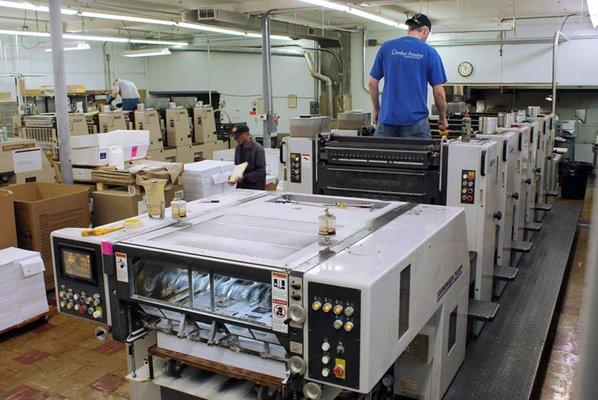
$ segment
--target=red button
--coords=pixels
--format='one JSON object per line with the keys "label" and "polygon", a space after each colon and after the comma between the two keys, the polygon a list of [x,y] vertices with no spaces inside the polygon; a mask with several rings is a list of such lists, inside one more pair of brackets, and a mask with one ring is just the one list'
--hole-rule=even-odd
{"label": "red button", "polygon": [[333,369],[333,373],[335,377],[342,377],[344,374],[344,369],[342,366],[338,365],[336,365]]}
{"label": "red button", "polygon": [[86,312],[87,307],[83,305],[79,306],[79,307],[78,311],[82,314]]}

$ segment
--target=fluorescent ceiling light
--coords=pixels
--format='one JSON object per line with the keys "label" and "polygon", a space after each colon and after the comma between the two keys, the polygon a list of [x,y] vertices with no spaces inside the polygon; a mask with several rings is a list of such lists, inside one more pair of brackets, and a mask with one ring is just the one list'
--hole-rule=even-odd
{"label": "fluorescent ceiling light", "polygon": [[[62,38],[68,39],[88,41],[110,42],[115,43],[151,44],[156,45],[160,45],[176,47],[188,46],[187,42],[168,41],[145,39],[132,39],[117,37],[111,37],[87,35],[70,34],[64,33]],[[20,31],[14,30],[0,30],[0,34],[5,34],[21,36],[50,37],[50,33],[46,32]]]}
{"label": "fluorescent ceiling light", "polygon": [[598,0],[587,0],[588,9],[593,27],[596,28],[598,27]]}
{"label": "fluorescent ceiling light", "polygon": [[93,18],[114,20],[144,23],[162,25],[171,26],[175,26],[177,23],[173,21],[155,19],[138,17],[133,16],[119,15],[90,12],[83,11],[78,13],[79,16]]}
{"label": "fluorescent ceiling light", "polygon": [[44,32],[21,31],[14,30],[0,30],[0,34],[16,35],[21,36],[25,36],[44,37],[50,37],[50,33]]}
{"label": "fluorescent ceiling light", "polygon": [[4,7],[17,9],[26,10],[45,12],[49,12],[49,8],[46,6],[37,6],[25,1],[21,2],[5,1],[0,1],[0,7]]}
{"label": "fluorescent ceiling light", "polygon": [[[271,40],[272,39],[289,41],[293,41],[294,40],[290,37],[281,35],[270,35]],[[246,34],[247,37],[256,38],[262,38],[262,35],[259,33],[252,33],[250,32]]]}
{"label": "fluorescent ceiling light", "polygon": [[349,8],[349,13],[353,15],[367,19],[384,24],[390,26],[394,27],[398,27],[399,24],[395,21],[370,13],[364,11],[359,9],[353,8]]}
{"label": "fluorescent ceiling light", "polygon": [[[333,10],[346,12],[353,15],[389,26],[406,30],[408,28],[405,24],[394,21],[383,17],[379,15],[373,14],[354,7],[349,7],[345,5],[332,2],[325,0],[299,0],[305,3],[308,3],[313,5],[331,9]],[[592,1],[594,0],[587,0]]]}
{"label": "fluorescent ceiling light", "polygon": [[[91,48],[88,42],[78,42],[78,43],[71,45],[67,45],[62,49],[65,51],[85,50],[89,50]],[[50,48],[48,48],[43,51],[47,52],[51,52],[53,50]]]}
{"label": "fluorescent ceiling light", "polygon": [[238,31],[221,28],[213,26],[196,24],[192,23],[180,22],[176,24],[176,26],[184,28],[210,32],[227,34],[241,36],[246,36],[245,32]]}
{"label": "fluorescent ceiling light", "polygon": [[159,56],[168,55],[172,54],[168,48],[151,48],[153,49],[148,49],[129,51],[123,53],[123,56],[132,58],[139,57]]}
{"label": "fluorescent ceiling light", "polygon": [[349,11],[349,7],[344,5],[324,0],[300,0],[300,1],[311,4],[317,6],[332,9],[334,10],[347,12]]}

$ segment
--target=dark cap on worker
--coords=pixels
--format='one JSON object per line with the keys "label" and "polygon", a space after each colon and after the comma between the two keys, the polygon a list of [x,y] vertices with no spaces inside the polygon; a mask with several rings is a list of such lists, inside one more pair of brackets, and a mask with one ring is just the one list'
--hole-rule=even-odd
{"label": "dark cap on worker", "polygon": [[235,136],[239,135],[243,133],[249,133],[249,127],[244,123],[235,124],[231,132],[233,136]]}
{"label": "dark cap on worker", "polygon": [[411,29],[417,29],[421,28],[425,26],[429,28],[431,31],[432,25],[430,20],[426,15],[419,13],[410,18],[405,21],[405,24]]}

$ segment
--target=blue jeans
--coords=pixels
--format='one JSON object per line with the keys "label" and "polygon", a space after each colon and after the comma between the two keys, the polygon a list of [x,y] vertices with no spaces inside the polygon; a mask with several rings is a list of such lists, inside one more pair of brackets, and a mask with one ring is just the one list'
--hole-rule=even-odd
{"label": "blue jeans", "polygon": [[135,110],[139,102],[139,99],[135,98],[131,98],[133,99],[122,99],[122,110],[125,111],[131,111]]}
{"label": "blue jeans", "polygon": [[419,122],[413,125],[388,125],[383,123],[379,123],[374,133],[374,137],[395,137],[408,138],[431,139],[431,133],[428,118],[426,117]]}

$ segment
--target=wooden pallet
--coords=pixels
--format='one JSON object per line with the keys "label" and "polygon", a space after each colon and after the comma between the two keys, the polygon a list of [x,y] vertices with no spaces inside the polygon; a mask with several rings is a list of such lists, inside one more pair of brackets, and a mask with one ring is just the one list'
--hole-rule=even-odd
{"label": "wooden pallet", "polygon": [[0,330],[0,335],[1,335],[12,330],[19,329],[24,327],[41,319],[46,319],[49,317],[50,311],[48,311],[33,317],[21,322],[21,323],[17,324],[3,330]]}

